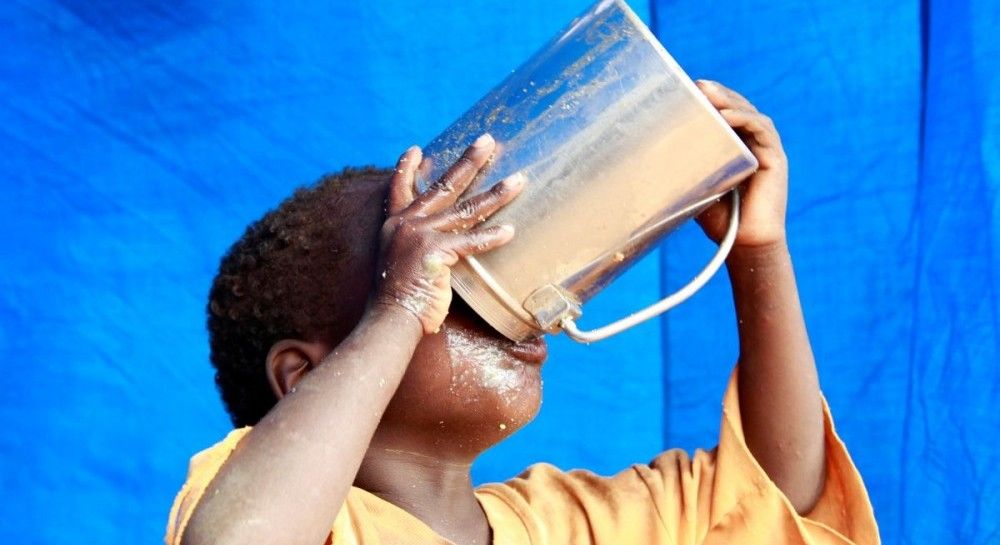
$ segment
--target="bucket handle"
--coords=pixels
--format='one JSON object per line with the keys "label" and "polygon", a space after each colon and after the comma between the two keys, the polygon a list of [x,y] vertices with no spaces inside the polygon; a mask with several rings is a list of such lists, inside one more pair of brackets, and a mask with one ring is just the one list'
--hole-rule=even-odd
{"label": "bucket handle", "polygon": [[732,189],[732,208],[728,228],[714,256],[702,270],[687,284],[672,294],[645,308],[626,317],[599,328],[585,331],[579,329],[572,316],[565,316],[560,321],[561,328],[569,337],[578,342],[589,343],[605,339],[657,316],[685,301],[707,283],[723,264],[734,244],[739,224],[740,196],[738,189]]}

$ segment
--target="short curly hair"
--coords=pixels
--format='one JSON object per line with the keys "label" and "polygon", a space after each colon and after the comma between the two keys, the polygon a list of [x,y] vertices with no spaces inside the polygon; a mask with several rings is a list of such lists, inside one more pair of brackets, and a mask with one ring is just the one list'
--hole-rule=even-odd
{"label": "short curly hair", "polygon": [[372,285],[378,246],[378,234],[385,215],[384,207],[390,170],[367,167],[351,168],[325,176],[311,186],[299,188],[290,197],[249,226],[223,257],[209,294],[207,320],[212,364],[216,370],[215,381],[234,426],[254,425],[277,403],[264,370],[266,358],[271,346],[281,339],[320,340],[336,343],[343,339],[359,320]]}

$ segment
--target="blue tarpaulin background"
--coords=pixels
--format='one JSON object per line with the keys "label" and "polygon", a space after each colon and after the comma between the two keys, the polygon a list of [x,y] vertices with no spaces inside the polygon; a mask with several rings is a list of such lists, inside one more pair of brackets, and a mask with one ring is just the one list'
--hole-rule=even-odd
{"label": "blue tarpaulin background", "polygon": [[[247,224],[301,184],[348,164],[388,164],[409,144],[426,142],[585,7],[587,1],[419,3],[397,1],[347,2],[24,0],[0,3],[0,234],[0,349],[6,372],[0,400],[0,540],[10,543],[157,543],[191,454],[219,439],[230,427],[212,386],[203,321],[206,292],[220,256]],[[777,121],[791,163],[790,240],[823,385],[842,435],[864,475],[886,543],[1000,543],[1000,410],[1000,75],[1000,11],[994,0],[705,2],[660,0],[632,3],[691,75],[719,79],[742,91]],[[589,348],[556,338],[545,374],[546,401],[536,422],[484,457],[474,470],[477,481],[506,478],[535,460],[609,473],[669,447],[711,446],[715,442],[722,389],[737,352],[728,282],[721,275],[689,303],[661,319]],[[710,245],[689,225],[589,305],[583,324],[601,323],[638,307],[682,283],[712,251]]]}

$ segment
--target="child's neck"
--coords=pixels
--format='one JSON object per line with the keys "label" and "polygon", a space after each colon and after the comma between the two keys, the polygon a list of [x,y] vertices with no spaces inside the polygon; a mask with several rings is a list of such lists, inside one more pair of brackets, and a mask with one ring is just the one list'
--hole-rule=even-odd
{"label": "child's neck", "polygon": [[490,528],[485,514],[475,496],[470,474],[471,461],[445,459],[416,450],[402,449],[374,445],[368,450],[357,475],[354,484],[403,509],[423,522],[440,535],[460,545],[490,545]]}

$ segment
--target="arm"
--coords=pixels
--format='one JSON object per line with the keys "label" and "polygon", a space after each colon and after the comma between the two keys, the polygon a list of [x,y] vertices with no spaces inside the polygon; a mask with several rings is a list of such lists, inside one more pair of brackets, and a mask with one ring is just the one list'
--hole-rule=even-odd
{"label": "arm", "polygon": [[219,472],[193,513],[183,537],[184,544],[265,542],[272,543],[322,543],[332,523],[331,513],[335,514],[344,500],[380,418],[403,374],[422,333],[419,322],[404,310],[378,306],[367,313],[356,328],[323,362],[300,381],[294,394],[285,396],[244,440]]}
{"label": "arm", "polygon": [[[736,310],[740,345],[738,383],[741,416],[747,445],[755,458],[800,514],[808,512],[818,499],[825,481],[825,453],[822,402],[814,360],[802,313],[785,235],[785,213],[787,197],[787,162],[774,124],[742,96],[716,83],[699,81],[699,86],[728,122],[743,138],[759,161],[761,168],[744,183],[740,225],[735,245],[727,261]],[[708,236],[718,242],[728,223],[729,205],[728,199],[711,207],[698,219]]]}
{"label": "arm", "polygon": [[516,196],[520,186],[507,180],[491,190],[456,205],[457,199],[493,153],[493,139],[480,139],[428,192],[413,198],[413,176],[420,162],[420,150],[414,147],[401,157],[390,186],[387,221],[383,227],[379,271],[385,271],[373,301],[354,330],[253,428],[221,468],[193,512],[181,541],[186,545],[259,543],[280,544],[323,543],[348,493],[376,429],[423,335],[437,330],[446,315],[451,300],[450,269],[460,257],[488,251],[510,241],[514,231],[504,228],[473,228]]}
{"label": "arm", "polygon": [[741,416],[747,445],[762,467],[800,514],[807,513],[818,499],[824,483],[825,454],[823,413],[816,369],[799,302],[791,260],[786,245],[782,243],[771,247],[737,251],[727,262],[734,295],[740,343],[738,386]]}

